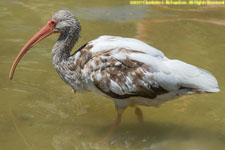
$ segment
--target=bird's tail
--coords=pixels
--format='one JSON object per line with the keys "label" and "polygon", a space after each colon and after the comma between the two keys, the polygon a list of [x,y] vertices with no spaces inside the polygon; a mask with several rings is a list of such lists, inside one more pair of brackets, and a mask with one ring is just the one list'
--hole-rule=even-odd
{"label": "bird's tail", "polygon": [[171,60],[167,61],[167,67],[169,67],[171,72],[173,72],[173,74],[176,74],[177,79],[179,82],[180,86],[190,88],[196,90],[200,92],[204,92],[215,93],[220,91],[218,87],[218,83],[215,77],[209,72],[205,70],[194,66],[178,60]]}

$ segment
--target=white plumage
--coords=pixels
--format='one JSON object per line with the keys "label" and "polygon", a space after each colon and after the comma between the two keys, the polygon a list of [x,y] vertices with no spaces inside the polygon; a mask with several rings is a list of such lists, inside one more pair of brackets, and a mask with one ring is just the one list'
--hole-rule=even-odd
{"label": "white plumage", "polygon": [[[100,36],[100,37],[86,44],[84,48],[73,55],[75,66],[80,63],[81,81],[83,86],[83,90],[96,91],[102,94],[113,98],[116,104],[116,107],[125,108],[131,103],[136,103],[142,105],[157,105],[174,98],[187,94],[210,92],[219,92],[217,80],[215,78],[212,74],[202,69],[178,60],[170,60],[159,50],[139,40],[131,38],[126,38],[114,36]],[[81,89],[77,84],[70,84],[74,90]],[[67,83],[71,83],[71,79],[75,80],[76,76],[72,75]],[[124,105],[118,104],[118,99],[122,100]],[[83,57],[88,55],[91,57]],[[86,63],[81,63],[82,61]]]}
{"label": "white plumage", "polygon": [[136,50],[150,55],[154,57],[165,58],[166,58],[162,52],[155,48],[139,40],[132,38],[126,38],[117,36],[113,36],[103,35],[105,36],[100,36],[100,37],[94,40],[89,42],[89,44],[93,44],[93,48],[89,51],[93,53],[94,53],[102,51],[106,51],[106,50],[123,48],[127,49]]}
{"label": "white plumage", "polygon": [[[219,92],[218,84],[214,76],[210,73],[204,70],[194,66],[178,60],[171,60],[166,57],[163,53],[155,48],[150,46],[143,42],[136,39],[129,38],[125,38],[113,36],[102,36],[88,43],[87,46],[94,45],[89,51],[94,57],[96,53],[103,53],[107,51],[110,51],[112,55],[109,56],[118,60],[118,61],[128,59],[136,61],[141,62],[148,65],[151,72],[144,73],[145,76],[142,78],[145,80],[153,80],[161,86],[167,90],[170,91],[178,90],[181,86],[193,89],[197,91],[206,92]],[[121,94],[122,92],[117,90],[117,94]],[[118,89],[118,87],[110,87],[113,89]],[[128,51],[123,51],[119,49],[125,49]],[[111,84],[111,86],[116,86],[115,84]],[[102,59],[105,56],[100,56]]]}

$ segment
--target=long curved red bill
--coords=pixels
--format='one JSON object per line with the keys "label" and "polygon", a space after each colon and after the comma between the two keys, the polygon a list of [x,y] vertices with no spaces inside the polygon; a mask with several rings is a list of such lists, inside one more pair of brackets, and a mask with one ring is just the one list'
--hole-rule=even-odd
{"label": "long curved red bill", "polygon": [[53,27],[48,23],[47,25],[46,25],[37,33],[30,39],[19,53],[14,61],[14,62],[11,68],[9,76],[9,79],[12,80],[14,72],[16,68],[16,67],[20,60],[29,49],[30,49],[40,41],[50,35],[54,33]]}

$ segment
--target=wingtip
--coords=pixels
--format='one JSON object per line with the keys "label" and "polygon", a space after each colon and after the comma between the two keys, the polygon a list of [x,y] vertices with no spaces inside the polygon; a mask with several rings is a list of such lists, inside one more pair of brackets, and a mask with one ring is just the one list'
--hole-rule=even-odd
{"label": "wingtip", "polygon": [[213,89],[207,90],[208,93],[216,93],[220,92],[220,89],[218,88]]}

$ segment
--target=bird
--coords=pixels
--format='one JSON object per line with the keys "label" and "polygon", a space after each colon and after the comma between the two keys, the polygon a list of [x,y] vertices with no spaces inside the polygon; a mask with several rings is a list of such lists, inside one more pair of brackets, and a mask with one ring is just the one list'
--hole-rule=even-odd
{"label": "bird", "polygon": [[139,106],[156,106],[184,95],[206,93],[215,93],[220,91],[217,80],[210,72],[179,60],[167,58],[163,52],[151,46],[144,42],[137,39],[106,35],[101,36],[85,44],[72,54],[71,53],[81,34],[81,25],[78,19],[71,13],[67,10],[60,10],[55,12],[51,18],[44,27],[29,40],[18,54],[11,68],[9,76],[10,80],[14,79],[12,78],[17,65],[24,54],[39,42],[45,38],[53,34],[58,33],[60,34],[58,39],[54,45],[51,53],[52,57],[52,64],[62,80],[71,87],[74,92],[79,92],[88,91],[95,92],[112,99],[114,103],[117,114],[116,118],[105,139],[110,139],[121,121],[122,115],[127,107],[135,107],[135,113],[139,121],[143,123],[143,114]]}

